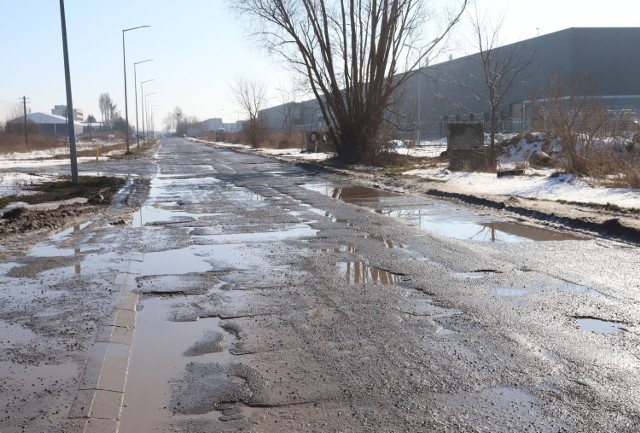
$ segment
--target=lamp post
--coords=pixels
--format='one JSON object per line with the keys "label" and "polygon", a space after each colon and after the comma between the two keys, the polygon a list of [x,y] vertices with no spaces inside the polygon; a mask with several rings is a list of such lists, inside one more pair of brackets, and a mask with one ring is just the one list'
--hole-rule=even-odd
{"label": "lamp post", "polygon": [[152,105],[149,107],[150,115],[150,119],[151,131],[151,135],[154,139],[155,137],[155,132],[154,113],[154,109],[159,107],[157,106],[159,105]]}
{"label": "lamp post", "polygon": [[141,92],[140,90],[141,98],[141,103],[143,104],[142,109],[142,120],[143,140],[147,138],[144,134],[145,115],[144,98],[143,100],[144,94],[144,84],[156,80],[152,78],[141,82]]}
{"label": "lamp post", "polygon": [[138,108],[137,87],[137,78],[136,65],[142,63],[153,61],[153,59],[146,59],[148,60],[144,60],[137,62],[134,63],[134,82],[135,98],[136,120],[136,139],[137,147],[139,147],[139,131],[138,124],[139,120],[138,115]]}
{"label": "lamp post", "polygon": [[60,0],[61,25],[63,46],[63,57],[65,72],[65,77],[67,104],[67,126],[70,150],[70,160],[72,176],[72,185],[78,185],[78,171],[75,136],[75,125],[73,113],[72,93],[71,86],[67,39],[66,22],[64,6],[64,1]]}
{"label": "lamp post", "polygon": [[146,115],[145,119],[144,119],[146,127],[145,132],[145,137],[149,136],[150,119],[149,114],[149,104],[154,102],[153,99],[150,102],[147,98],[147,97],[155,94],[156,93],[149,93],[144,96],[143,104],[144,102],[144,108]]}
{"label": "lamp post", "polygon": [[126,61],[125,34],[126,32],[138,29],[151,27],[148,25],[142,25],[144,26],[139,26],[122,30],[123,55],[124,75],[124,85],[125,107],[126,136],[126,154],[130,153],[130,146],[129,127],[128,114],[127,91],[127,84]]}

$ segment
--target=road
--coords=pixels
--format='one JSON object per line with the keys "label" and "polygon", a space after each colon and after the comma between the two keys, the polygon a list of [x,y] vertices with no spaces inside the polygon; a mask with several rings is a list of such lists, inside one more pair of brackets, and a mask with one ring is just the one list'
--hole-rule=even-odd
{"label": "road", "polygon": [[[132,161],[135,182],[123,193],[140,199],[142,205],[125,225],[112,223],[132,212],[120,202],[113,212],[35,244],[28,252],[17,244],[6,249],[0,269],[3,343],[2,389],[8,411],[0,421],[0,431],[253,432],[631,432],[640,431],[640,381],[638,248],[632,245],[537,227],[486,211],[422,195],[396,194],[363,185],[358,178],[294,165],[178,139],[164,139],[153,161]],[[150,179],[148,196],[144,202],[138,187]]]}

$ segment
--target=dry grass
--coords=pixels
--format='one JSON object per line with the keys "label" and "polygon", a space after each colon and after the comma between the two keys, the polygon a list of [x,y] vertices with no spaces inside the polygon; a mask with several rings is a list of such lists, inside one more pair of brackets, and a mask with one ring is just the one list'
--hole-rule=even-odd
{"label": "dry grass", "polygon": [[48,137],[40,135],[28,135],[27,139],[28,143],[25,143],[25,139],[23,135],[13,133],[9,133],[4,131],[0,131],[0,154],[19,153],[26,153],[34,151],[39,151],[52,149],[60,146],[60,143],[56,137]]}
{"label": "dry grass", "polygon": [[280,149],[293,148],[304,149],[306,146],[306,142],[304,134],[300,132],[295,132],[288,136],[282,133],[274,133],[270,134],[261,142],[260,147],[272,149]]}
{"label": "dry grass", "polygon": [[622,148],[618,146],[606,146],[599,143],[584,144],[571,158],[565,159],[564,168],[567,172],[589,177],[604,186],[640,189],[640,150],[637,145],[627,148]]}

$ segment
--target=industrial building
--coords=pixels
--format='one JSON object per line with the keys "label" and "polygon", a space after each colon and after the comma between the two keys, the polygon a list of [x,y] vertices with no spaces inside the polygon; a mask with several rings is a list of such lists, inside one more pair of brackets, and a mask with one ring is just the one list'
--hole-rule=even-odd
{"label": "industrial building", "polygon": [[[571,28],[496,48],[495,55],[502,56],[516,51],[523,67],[519,79],[505,92],[498,111],[500,128],[504,132],[513,132],[526,129],[531,107],[534,101],[546,98],[545,90],[559,77],[588,89],[591,96],[599,97],[613,113],[622,112],[635,115],[640,112],[640,57],[636,54],[640,43],[640,28]],[[449,121],[489,121],[489,104],[481,97],[474,96],[474,91],[487,92],[486,85],[482,80],[482,71],[478,53],[421,68],[411,77],[400,91],[403,96],[400,109],[405,114],[399,121],[398,136],[432,139],[446,136]],[[289,129],[306,130],[325,127],[317,102],[311,101],[286,104],[264,110],[260,114],[274,132]]]}
{"label": "industrial building", "polygon": [[[59,136],[64,137],[68,136],[67,119],[65,117],[39,112],[27,114],[26,118],[27,122],[37,125],[41,135],[50,136]],[[74,122],[74,131],[76,136],[83,133],[83,125],[77,122]],[[21,129],[25,118],[22,116],[10,121],[9,123],[17,124]]]}

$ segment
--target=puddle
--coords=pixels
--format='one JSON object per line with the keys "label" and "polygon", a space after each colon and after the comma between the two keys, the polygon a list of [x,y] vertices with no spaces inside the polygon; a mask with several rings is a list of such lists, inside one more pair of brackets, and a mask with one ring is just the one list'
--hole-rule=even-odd
{"label": "puddle", "polygon": [[571,292],[580,293],[597,296],[602,297],[609,299],[615,299],[611,296],[603,293],[597,290],[590,288],[586,286],[574,283],[568,282],[564,282],[561,287],[562,290],[571,291]]}
{"label": "puddle", "polygon": [[586,332],[607,333],[612,334],[627,329],[625,325],[621,323],[612,321],[608,321],[600,319],[584,317],[575,317],[578,323],[582,330]]}
{"label": "puddle", "polygon": [[403,248],[405,247],[401,244],[397,243],[380,235],[373,235],[369,234],[365,236],[365,238],[375,240],[380,242],[384,244],[385,247],[390,249],[399,248]]}
{"label": "puddle", "polygon": [[197,219],[193,215],[185,212],[172,210],[163,209],[154,205],[150,206],[143,206],[133,214],[132,223],[132,227],[137,228],[156,223],[163,222],[167,224],[189,222],[195,221]]}
{"label": "puddle", "polygon": [[358,252],[358,248],[350,245],[340,245],[333,248],[324,248],[320,250],[321,252],[326,253],[330,252],[339,253],[348,253],[355,254]]}
{"label": "puddle", "polygon": [[145,432],[156,431],[160,424],[173,419],[170,405],[171,393],[171,382],[183,374],[187,365],[192,362],[213,363],[229,363],[233,357],[226,351],[193,356],[184,356],[193,350],[194,344],[207,339],[212,332],[224,335],[222,346],[226,350],[234,337],[224,331],[218,324],[218,318],[201,319],[191,322],[172,322],[166,319],[170,314],[172,301],[158,298],[144,299],[137,320],[126,388],[124,403],[119,431],[123,433]]}
{"label": "puddle", "polygon": [[577,239],[572,236],[566,236],[563,234],[511,222],[492,222],[452,221],[443,217],[424,216],[417,219],[413,217],[411,220],[417,224],[420,228],[436,233],[443,236],[464,240],[469,240],[481,242],[502,242],[506,243],[542,241],[561,240],[566,240]]}
{"label": "puddle", "polygon": [[[226,234],[205,236],[211,244],[233,244],[253,242],[273,242],[291,239],[308,238],[312,238],[316,236],[318,231],[305,224],[298,224],[285,230],[269,232]],[[191,233],[197,235],[199,232]]]}
{"label": "puddle", "polygon": [[[586,237],[539,227],[535,227],[515,222],[487,220],[471,213],[446,205],[435,205],[431,207],[377,207],[374,212],[396,218],[402,218],[425,230],[456,239],[484,242],[503,242],[508,243],[532,241],[552,241],[583,240],[588,239]],[[385,198],[399,197],[400,194],[373,188],[354,186],[338,188],[331,184],[306,184],[305,188],[348,203],[359,205],[366,205],[382,202]]]}
{"label": "puddle", "polygon": [[391,285],[401,281],[401,275],[395,274],[385,270],[370,266],[362,262],[340,262],[336,264],[339,273],[344,276],[345,280],[348,285],[368,284],[376,284]]}
{"label": "puddle", "polygon": [[515,297],[524,296],[531,292],[530,290],[520,288],[500,287],[493,288],[489,291],[493,295],[503,297]]}
{"label": "puddle", "polygon": [[152,275],[158,275],[181,274],[196,272],[204,272],[212,270],[212,265],[202,255],[202,250],[192,247],[187,248],[156,252],[146,253],[142,265],[142,270],[141,275],[145,276]]}
{"label": "puddle", "polygon": [[462,279],[467,279],[471,280],[480,279],[484,278],[484,274],[480,272],[460,272],[458,273],[454,273],[454,277],[455,276]]}
{"label": "puddle", "polygon": [[307,184],[302,187],[323,194],[329,197],[343,201],[352,204],[360,204],[364,202],[377,202],[381,198],[398,196],[400,195],[391,192],[378,189],[359,186],[337,187],[330,184]]}
{"label": "puddle", "polygon": [[256,255],[257,244],[252,243],[250,247],[244,243],[226,244],[196,245],[184,248],[157,252],[145,253],[141,269],[141,276],[158,275],[174,275],[212,271],[244,270],[265,265],[264,260]]}

